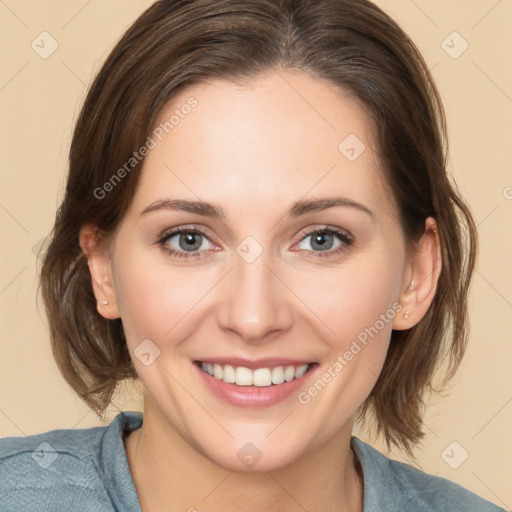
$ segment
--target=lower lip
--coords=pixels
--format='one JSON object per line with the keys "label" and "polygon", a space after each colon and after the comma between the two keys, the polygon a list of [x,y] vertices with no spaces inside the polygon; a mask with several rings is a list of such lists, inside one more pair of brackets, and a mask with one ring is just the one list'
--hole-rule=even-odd
{"label": "lower lip", "polygon": [[239,407],[265,407],[274,405],[282,401],[299,392],[300,388],[304,387],[306,378],[307,380],[315,370],[317,365],[315,365],[306,372],[302,377],[277,385],[273,385],[265,387],[249,386],[239,386],[235,384],[227,383],[206,373],[199,368],[198,364],[193,363],[204,382],[213,393],[224,401],[232,405]]}

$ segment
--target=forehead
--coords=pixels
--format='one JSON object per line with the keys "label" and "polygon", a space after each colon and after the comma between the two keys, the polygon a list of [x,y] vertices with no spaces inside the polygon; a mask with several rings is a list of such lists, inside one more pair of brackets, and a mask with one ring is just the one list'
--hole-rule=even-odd
{"label": "forehead", "polygon": [[156,145],[146,157],[134,202],[140,207],[165,195],[225,202],[229,199],[232,208],[254,206],[271,203],[276,205],[276,197],[290,202],[306,195],[321,196],[335,192],[359,201],[369,201],[381,208],[388,208],[377,157],[372,148],[372,125],[368,115],[357,100],[327,81],[298,72],[278,71],[266,73],[243,86],[219,79],[189,87],[173,98],[162,112],[151,135]]}

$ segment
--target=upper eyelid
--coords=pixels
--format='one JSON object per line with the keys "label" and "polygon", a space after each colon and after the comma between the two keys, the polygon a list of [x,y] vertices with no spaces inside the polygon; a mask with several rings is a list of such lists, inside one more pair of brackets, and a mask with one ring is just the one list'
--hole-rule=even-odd
{"label": "upper eyelid", "polygon": [[322,225],[318,227],[311,229],[308,228],[300,231],[298,236],[301,237],[299,241],[303,239],[306,236],[311,236],[313,233],[325,231],[329,233],[332,233],[340,235],[344,235],[348,238],[352,239],[353,238],[350,232],[345,229],[327,225]]}

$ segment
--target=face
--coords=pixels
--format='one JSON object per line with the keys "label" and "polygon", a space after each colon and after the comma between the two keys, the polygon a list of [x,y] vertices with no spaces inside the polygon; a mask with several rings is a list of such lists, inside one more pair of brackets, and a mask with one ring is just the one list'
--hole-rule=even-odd
{"label": "face", "polygon": [[126,329],[128,345],[136,370],[145,388],[151,415],[196,451],[222,466],[239,470],[250,467],[249,457],[260,457],[256,469],[272,470],[304,457],[337,436],[351,431],[353,416],[374,386],[385,358],[407,271],[405,244],[396,209],[372,146],[370,120],[358,102],[329,83],[301,73],[283,72],[262,75],[249,86],[238,86],[219,80],[189,88],[174,98],[160,117],[163,124],[176,114],[168,134],[160,127],[153,134],[132,204],[111,241],[110,260],[115,305]]}

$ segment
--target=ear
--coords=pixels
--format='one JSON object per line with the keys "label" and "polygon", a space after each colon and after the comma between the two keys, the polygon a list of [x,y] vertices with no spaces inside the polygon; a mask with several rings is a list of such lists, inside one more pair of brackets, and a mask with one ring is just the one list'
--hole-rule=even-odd
{"label": "ear", "polygon": [[87,259],[89,269],[91,276],[93,290],[97,301],[97,309],[99,314],[107,319],[115,319],[120,318],[112,276],[111,265],[111,258],[107,245],[101,236],[98,227],[92,224],[88,224],[81,227],[79,235],[79,243]]}
{"label": "ear", "polygon": [[403,308],[393,321],[393,330],[403,330],[412,328],[424,317],[434,298],[442,265],[440,244],[436,221],[430,216],[425,222],[425,231],[421,238],[410,252],[404,275],[402,290],[399,301]]}

